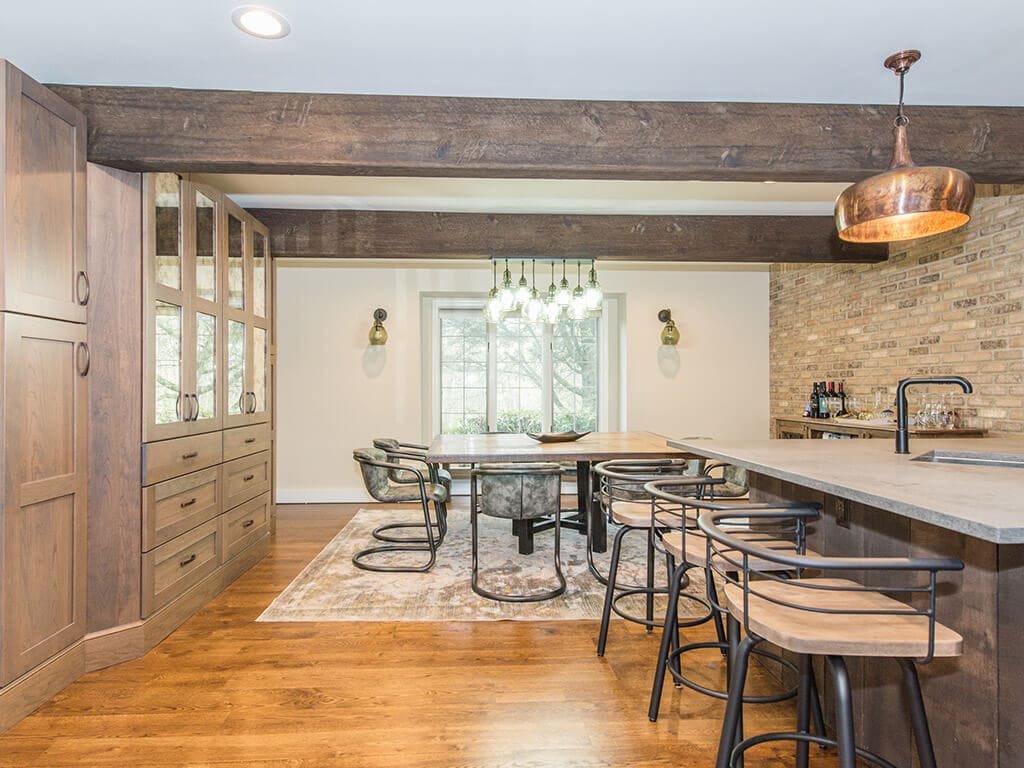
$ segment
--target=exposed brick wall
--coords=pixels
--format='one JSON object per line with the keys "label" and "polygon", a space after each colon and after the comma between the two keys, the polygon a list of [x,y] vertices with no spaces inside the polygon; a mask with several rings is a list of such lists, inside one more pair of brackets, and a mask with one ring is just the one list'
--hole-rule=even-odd
{"label": "exposed brick wall", "polygon": [[1024,196],[981,198],[975,204],[971,223],[962,231],[892,247],[889,261],[872,265],[773,265],[770,292],[771,416],[802,415],[813,380],[845,380],[848,393],[862,396],[883,387],[891,404],[898,379],[913,375],[962,374],[975,385],[964,412],[964,425],[1017,435],[1024,430]]}

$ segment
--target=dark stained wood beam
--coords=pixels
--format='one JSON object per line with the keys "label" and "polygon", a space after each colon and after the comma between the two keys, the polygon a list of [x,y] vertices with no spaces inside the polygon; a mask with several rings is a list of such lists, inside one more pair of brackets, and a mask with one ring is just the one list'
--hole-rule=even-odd
{"label": "dark stained wood beam", "polygon": [[252,214],[270,228],[272,254],[277,258],[399,259],[408,258],[479,258],[489,256],[531,256],[565,258],[593,258],[607,260],[723,262],[877,262],[887,258],[886,246],[852,246],[838,241],[832,217],[579,215],[393,212],[335,210],[253,209]]}
{"label": "dark stained wood beam", "polygon": [[[291,174],[702,180],[855,181],[886,168],[891,152],[893,106],[747,103],[575,101],[349,95],[56,85],[51,87],[88,115],[89,160],[135,171],[220,172]],[[983,183],[1024,183],[1024,108],[910,106],[910,143],[916,163],[959,167]]]}

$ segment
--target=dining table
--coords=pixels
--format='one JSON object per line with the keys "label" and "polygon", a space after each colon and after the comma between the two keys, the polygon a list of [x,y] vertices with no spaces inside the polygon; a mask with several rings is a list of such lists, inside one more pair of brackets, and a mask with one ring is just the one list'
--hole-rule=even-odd
{"label": "dining table", "polygon": [[591,432],[573,441],[544,442],[521,433],[439,434],[433,440],[426,454],[426,460],[431,463],[445,464],[527,462],[577,463],[578,520],[582,529],[589,532],[591,549],[597,553],[607,550],[607,522],[591,491],[591,466],[595,463],[616,459],[689,458],[691,454],[668,445],[666,436],[648,431],[625,431],[621,432]]}

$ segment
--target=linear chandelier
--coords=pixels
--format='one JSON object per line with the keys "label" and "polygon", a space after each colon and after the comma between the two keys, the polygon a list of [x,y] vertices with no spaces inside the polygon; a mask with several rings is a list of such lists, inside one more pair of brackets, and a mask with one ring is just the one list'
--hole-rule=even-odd
{"label": "linear chandelier", "polygon": [[[580,320],[600,314],[604,297],[593,260],[512,259],[512,270],[508,259],[492,258],[493,285],[483,311],[488,322],[497,323],[508,317],[518,316],[530,322],[554,324],[564,320]],[[539,261],[542,267],[551,265],[551,282],[545,294],[538,291],[536,272]],[[571,290],[567,274],[569,261],[576,267],[577,286]],[[584,285],[582,278],[582,268],[583,264],[589,264],[588,280]],[[504,268],[500,285],[497,276],[498,261],[504,261]],[[513,283],[513,270],[517,261],[520,273],[519,282]],[[556,266],[561,263],[561,281],[556,285]],[[526,263],[531,265],[532,286],[526,276]]]}

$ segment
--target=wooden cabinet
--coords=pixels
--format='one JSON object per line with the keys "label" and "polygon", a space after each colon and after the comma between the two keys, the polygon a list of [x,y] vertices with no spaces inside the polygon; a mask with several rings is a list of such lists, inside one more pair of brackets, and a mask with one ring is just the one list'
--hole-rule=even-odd
{"label": "wooden cabinet", "polygon": [[3,495],[0,588],[2,595],[0,621],[0,686],[5,685],[82,637],[85,629],[86,495],[88,480],[88,400],[87,377],[90,364],[85,325],[0,312],[0,335],[3,345]]}
{"label": "wooden cabinet", "polygon": [[0,310],[82,323],[86,322],[86,306],[90,291],[86,262],[86,123],[82,114],[10,64],[0,59],[0,103],[4,150],[0,156]]}
{"label": "wooden cabinet", "polygon": [[[783,439],[821,438],[825,435],[845,435],[863,439],[878,438],[894,439],[895,424],[882,424],[858,421],[854,419],[815,419],[800,417],[783,418],[778,416],[775,420],[775,438]],[[988,431],[984,429],[961,428],[949,430],[923,429],[911,426],[910,431],[911,436],[933,438],[984,437]]]}
{"label": "wooden cabinet", "polygon": [[144,439],[150,441],[219,430],[225,422],[223,396],[225,360],[223,341],[224,198],[214,189],[187,181],[173,173],[147,174],[143,188],[145,214],[143,220],[145,290],[142,295],[145,309],[144,356]]}

